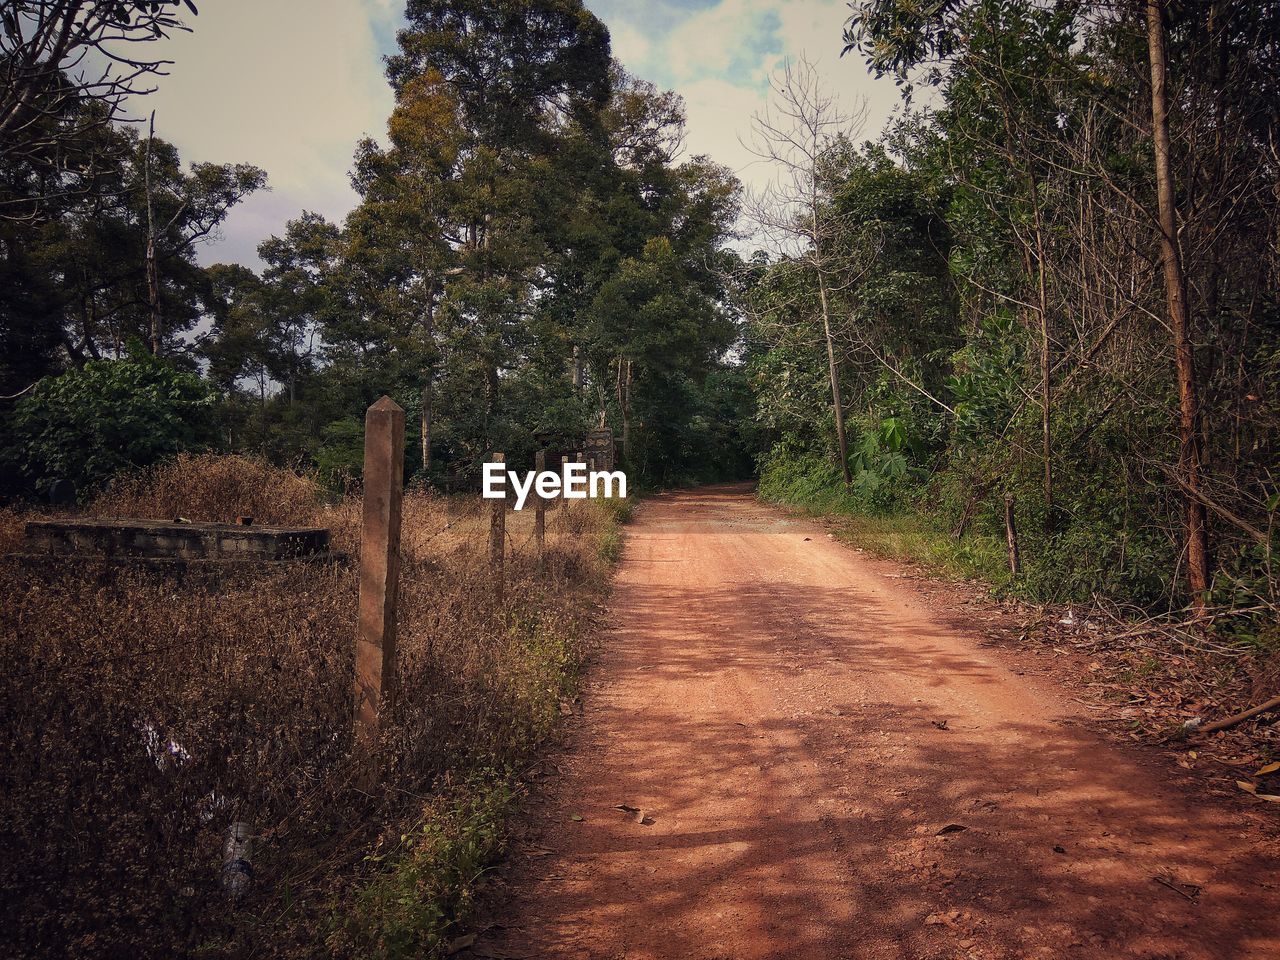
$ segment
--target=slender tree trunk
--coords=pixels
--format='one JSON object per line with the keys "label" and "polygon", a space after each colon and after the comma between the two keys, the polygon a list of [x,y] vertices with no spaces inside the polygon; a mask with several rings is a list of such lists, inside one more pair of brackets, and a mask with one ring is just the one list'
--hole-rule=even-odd
{"label": "slender tree trunk", "polygon": [[[431,441],[433,396],[434,361],[428,361],[424,374],[422,391],[421,426],[421,465],[424,475],[430,471],[432,458]],[[426,313],[425,328],[425,336],[430,347],[434,352],[434,288],[429,294]]]}
{"label": "slender tree trunk", "polygon": [[260,422],[261,426],[260,435],[260,453],[266,454],[268,443],[268,430],[265,395],[265,387],[266,377],[265,368],[260,367],[258,374],[260,393]]}
{"label": "slender tree trunk", "polygon": [[617,399],[621,418],[621,459],[626,460],[628,455],[630,431],[629,398],[632,373],[631,361],[619,356],[616,386]]}
{"label": "slender tree trunk", "polygon": [[1193,605],[1198,608],[1203,606],[1209,581],[1206,509],[1200,499],[1202,456],[1198,426],[1200,412],[1187,298],[1187,286],[1180,254],[1176,201],[1171,169],[1171,150],[1168,120],[1167,72],[1168,68],[1162,0],[1147,0],[1148,44],[1152,83],[1152,120],[1163,268],[1168,310],[1174,343],[1179,402],[1180,468],[1188,490],[1185,498],[1187,574]]}
{"label": "slender tree trunk", "polygon": [[1040,354],[1042,425],[1043,494],[1045,509],[1045,528],[1047,533],[1052,533],[1055,524],[1051,421],[1052,411],[1052,364],[1045,256],[1038,184],[1038,180],[1033,173],[1030,177],[1032,197],[1036,249],[1038,309],[1040,325]]}
{"label": "slender tree trunk", "polygon": [[144,161],[144,187],[146,195],[147,224],[146,271],[150,312],[150,347],[152,355],[159,356],[162,348],[162,321],[160,309],[158,268],[156,254],[154,220],[151,183],[151,154],[154,135],[154,110],[151,114],[149,134]]}
{"label": "slender tree trunk", "polygon": [[430,370],[426,379],[423,384],[422,392],[421,427],[421,466],[425,475],[431,469],[431,442],[433,387]]}
{"label": "slender tree trunk", "polygon": [[838,448],[843,480],[846,487],[852,486],[852,479],[848,463],[847,445],[838,366],[836,358],[830,319],[829,301],[825,281],[819,268],[819,290],[825,340],[827,352]]}
{"label": "slender tree trunk", "polygon": [[1005,507],[1005,519],[1008,561],[1011,575],[1017,577],[1021,572],[1020,560],[1020,552],[1016,525],[1015,504],[1012,494],[1006,494],[1004,499]]}

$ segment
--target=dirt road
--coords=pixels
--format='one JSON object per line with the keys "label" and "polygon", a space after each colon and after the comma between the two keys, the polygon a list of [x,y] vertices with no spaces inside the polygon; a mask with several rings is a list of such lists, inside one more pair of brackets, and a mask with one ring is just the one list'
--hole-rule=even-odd
{"label": "dirt road", "polygon": [[885,565],[829,540],[822,530],[756,503],[745,488],[706,488],[648,501],[631,527],[610,610],[614,625],[593,668],[581,725],[573,734],[554,793],[534,814],[540,833],[512,857],[507,902],[475,950],[479,956],[558,958],[1177,958],[1280,958],[1280,874],[1256,813],[1206,800],[1167,759],[1118,748],[1086,729],[1056,685],[1020,675],[946,611],[925,609],[919,593]]}

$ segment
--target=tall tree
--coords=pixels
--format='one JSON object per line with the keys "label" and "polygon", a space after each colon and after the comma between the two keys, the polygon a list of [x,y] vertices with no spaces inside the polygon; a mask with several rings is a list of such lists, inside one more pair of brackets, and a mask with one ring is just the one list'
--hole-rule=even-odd
{"label": "tall tree", "polygon": [[780,76],[772,80],[775,108],[756,116],[752,153],[774,166],[776,179],[752,202],[752,216],[762,235],[780,255],[805,264],[818,295],[818,313],[827,354],[828,374],[839,461],[845,485],[852,484],[835,330],[833,298],[838,290],[836,248],[844,224],[832,208],[824,187],[823,166],[837,142],[857,138],[866,114],[865,101],[859,103],[853,117],[840,111],[831,95],[822,90],[814,65],[804,59],[786,66]]}
{"label": "tall tree", "polygon": [[1172,150],[1169,131],[1168,64],[1163,1],[1148,0],[1146,10],[1151,78],[1152,122],[1155,178],[1157,187],[1161,253],[1168,314],[1174,344],[1179,406],[1180,468],[1185,486],[1187,576],[1193,604],[1203,606],[1209,585],[1208,538],[1206,509],[1202,501],[1199,390],[1196,374],[1187,291],[1178,233],[1178,212],[1172,168]]}

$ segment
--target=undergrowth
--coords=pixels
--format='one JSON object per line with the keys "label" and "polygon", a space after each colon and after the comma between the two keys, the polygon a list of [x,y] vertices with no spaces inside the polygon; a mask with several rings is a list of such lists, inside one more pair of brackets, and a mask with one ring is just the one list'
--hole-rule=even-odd
{"label": "undergrowth", "polygon": [[951,577],[983,580],[1002,590],[1011,588],[1004,543],[987,533],[972,533],[960,538],[952,536],[938,516],[904,504],[899,491],[879,489],[871,496],[858,487],[846,491],[837,467],[815,458],[799,462],[782,457],[766,462],[756,493],[765,500],[801,509],[812,516],[839,518],[839,536],[882,557],[921,565]]}
{"label": "undergrowth", "polygon": [[[534,557],[532,510],[509,513],[505,600],[496,604],[487,572],[488,502],[408,491],[404,504],[397,660],[401,692],[376,744],[366,751],[352,748],[353,668],[360,499],[331,504],[308,478],[241,458],[187,458],[115,485],[87,509],[92,515],[223,521],[251,514],[257,523],[315,524],[331,529],[335,557],[330,561],[214,570],[0,557],[0,720],[7,733],[0,750],[0,956],[436,957],[460,931],[486,864],[501,851],[505,816],[519,797],[519,777],[554,730],[564,699],[574,697],[627,508],[587,502],[548,512],[545,562]],[[254,836],[252,889],[240,903],[230,903],[220,883],[225,830],[234,821],[249,822]],[[19,545],[25,515],[10,508],[0,515],[0,544]]]}

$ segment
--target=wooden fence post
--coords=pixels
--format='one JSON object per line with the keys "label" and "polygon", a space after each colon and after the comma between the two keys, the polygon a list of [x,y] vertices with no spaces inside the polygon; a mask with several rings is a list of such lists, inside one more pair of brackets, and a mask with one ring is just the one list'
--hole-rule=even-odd
{"label": "wooden fence post", "polygon": [[[505,522],[506,499],[505,492],[506,479],[504,475],[504,497],[491,499],[490,550],[490,565],[493,587],[497,600],[501,602],[504,595]],[[491,455],[490,462],[505,464],[505,454],[496,452]]]}
{"label": "wooden fence post", "polygon": [[[586,458],[583,451],[580,450],[576,452],[575,462],[586,465]],[[587,483],[587,492],[589,497],[590,482],[589,484],[589,476],[588,474]]]}
{"label": "wooden fence post", "polygon": [[[546,500],[538,494],[535,486],[534,494],[535,500],[535,536],[537,560],[540,569],[544,561],[545,543],[545,526]],[[546,449],[539,449],[535,456],[535,477],[540,477],[546,466]]]}
{"label": "wooden fence post", "polygon": [[365,742],[376,738],[383,713],[393,705],[396,689],[396,640],[400,537],[401,533],[405,411],[386,395],[367,409],[365,431],[363,513],[359,584],[359,619],[355,662],[356,704],[354,721],[357,740]]}
{"label": "wooden fence post", "polygon": [[1012,575],[1017,576],[1020,572],[1020,559],[1014,505],[1014,497],[1010,494],[1006,494],[1004,499],[1005,505],[1005,520],[1009,566]]}

